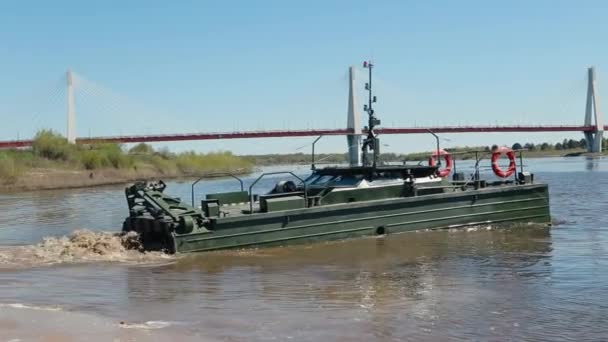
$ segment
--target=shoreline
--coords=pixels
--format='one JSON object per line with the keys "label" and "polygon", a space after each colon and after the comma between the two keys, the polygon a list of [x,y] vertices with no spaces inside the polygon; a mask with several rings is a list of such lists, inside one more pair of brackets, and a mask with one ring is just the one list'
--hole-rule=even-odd
{"label": "shoreline", "polygon": [[165,179],[212,176],[216,173],[227,172],[238,174],[246,174],[252,170],[253,164],[227,151],[200,153],[192,151],[173,153],[164,148],[158,151],[148,144],[138,144],[128,149],[119,144],[103,143],[92,145],[79,145],[69,144],[65,138],[51,130],[42,130],[37,133],[31,149],[16,149],[0,150],[0,192],[11,192],[94,187],[98,186],[130,183],[138,180]]}
{"label": "shoreline", "polygon": [[[311,156],[306,154],[288,154],[284,155],[278,154],[270,154],[266,155],[244,155],[240,157],[251,161],[256,166],[287,165],[310,165]],[[566,158],[575,157],[599,157],[608,155],[608,152],[598,153],[591,153],[587,152],[583,149],[570,149],[558,151],[554,150],[548,151],[525,151],[522,158],[543,158],[562,157]],[[322,162],[316,164],[344,164],[348,163],[344,154],[320,153],[318,155]],[[422,153],[403,154],[408,162],[421,161],[425,161],[432,152],[420,152]],[[472,160],[475,152],[458,152],[458,160]],[[394,163],[401,162],[404,160],[387,160],[384,162]],[[336,159],[343,156],[344,158]]]}
{"label": "shoreline", "polygon": [[[74,170],[54,168],[35,168],[27,171],[13,183],[0,183],[0,193],[9,193],[27,191],[60,190],[67,189],[90,188],[111,185],[125,184],[140,180],[163,179],[167,180],[190,179],[198,177],[213,178],[214,172],[192,173],[186,173],[175,171],[161,172],[157,170],[146,168],[137,170],[133,169],[119,169],[109,168],[94,170]],[[564,151],[564,153],[547,153],[535,152],[529,153],[523,158],[543,158],[560,157],[564,158],[577,157],[597,157],[605,154],[593,154],[582,151]],[[225,172],[232,173],[236,175],[245,175],[253,172],[255,168],[268,165],[260,162],[251,169],[239,169]],[[279,163],[271,165],[306,165],[306,163]]]}

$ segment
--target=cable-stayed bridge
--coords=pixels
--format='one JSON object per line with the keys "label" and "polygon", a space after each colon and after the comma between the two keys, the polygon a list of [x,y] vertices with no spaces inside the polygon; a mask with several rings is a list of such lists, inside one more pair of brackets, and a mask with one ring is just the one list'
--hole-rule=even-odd
{"label": "cable-stayed bridge", "polygon": [[[66,102],[66,115],[67,119],[65,135],[70,142],[84,144],[99,142],[134,143],[145,142],[160,142],[206,140],[290,137],[298,137],[328,135],[358,136],[365,133],[365,128],[361,128],[360,121],[355,105],[357,103],[353,89],[354,73],[351,66],[350,75],[350,86],[347,128],[309,129],[253,130],[239,130],[219,132],[198,132],[167,134],[128,134],[80,137],[76,137],[76,126],[75,87],[86,85],[84,92],[90,95],[98,96],[108,92],[108,90],[70,71],[66,73],[64,89]],[[588,152],[601,152],[603,131],[608,129],[608,125],[603,125],[603,117],[599,109],[596,93],[596,83],[595,72],[593,68],[589,68],[587,78],[587,98],[583,125],[484,125],[405,127],[385,127],[376,129],[377,134],[420,134],[432,132],[437,133],[477,133],[500,132],[582,132],[586,139]],[[9,148],[26,147],[32,145],[32,139],[15,139],[13,140],[0,140],[0,148]],[[120,106],[114,101],[110,101],[103,106],[114,108]]]}

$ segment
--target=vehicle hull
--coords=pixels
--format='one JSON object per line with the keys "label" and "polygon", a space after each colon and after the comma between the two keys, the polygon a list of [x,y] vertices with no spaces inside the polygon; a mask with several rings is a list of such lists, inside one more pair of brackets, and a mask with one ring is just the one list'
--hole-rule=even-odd
{"label": "vehicle hull", "polygon": [[419,230],[456,228],[479,225],[499,225],[517,223],[535,223],[549,225],[551,221],[550,215],[548,187],[544,184],[528,184],[530,185],[503,186],[429,195],[356,202],[352,203],[320,206],[310,208],[216,218],[206,232],[183,234],[172,233],[174,251],[181,253],[203,252],[215,250],[278,246],[344,239],[368,236],[391,234]]}

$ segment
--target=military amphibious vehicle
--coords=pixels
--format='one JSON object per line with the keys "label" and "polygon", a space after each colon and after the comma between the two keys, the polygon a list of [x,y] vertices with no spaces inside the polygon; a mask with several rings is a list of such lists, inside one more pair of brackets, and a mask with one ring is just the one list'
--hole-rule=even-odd
{"label": "military amphibious vehicle", "polygon": [[[186,253],[238,248],[275,246],[368,236],[385,235],[418,230],[456,228],[480,225],[498,225],[520,223],[550,224],[548,185],[535,182],[534,175],[523,170],[521,152],[505,148],[475,152],[475,172],[468,176],[452,170],[453,160],[451,155],[437,146],[427,165],[383,165],[379,160],[379,139],[374,129],[380,122],[374,112],[373,105],[376,101],[371,85],[373,64],[367,62],[363,64],[369,71],[369,80],[366,86],[369,98],[364,108],[368,115],[368,124],[364,130],[366,136],[361,145],[361,165],[317,168],[314,162],[314,143],[312,170],[309,176],[302,177],[290,171],[263,173],[245,187],[244,181],[233,175],[241,184],[237,191],[206,194],[200,205],[194,202],[196,181],[192,186],[192,202],[188,203],[165,194],[165,185],[162,181],[155,183],[139,182],[125,189],[129,213],[123,224],[123,232],[137,231],[145,250],[163,250],[170,253]],[[263,194],[254,194],[254,188],[262,178],[285,175],[287,179],[278,181],[272,190]],[[485,156],[491,156],[492,168],[499,180],[491,182],[480,178],[479,163]],[[509,165],[504,171],[497,162],[503,153],[509,158]],[[514,156],[519,152],[519,160]]]}

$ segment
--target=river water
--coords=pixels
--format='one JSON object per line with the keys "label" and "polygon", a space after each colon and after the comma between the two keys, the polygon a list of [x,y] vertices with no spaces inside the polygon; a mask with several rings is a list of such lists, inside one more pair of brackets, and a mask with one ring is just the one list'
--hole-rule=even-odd
{"label": "river water", "polygon": [[[608,159],[548,158],[527,161],[537,180],[549,183],[554,226],[550,229],[533,226],[507,230],[484,226],[466,230],[408,233],[389,236],[280,248],[219,252],[179,257],[124,250],[117,238],[106,232],[117,232],[127,211],[122,187],[0,194],[0,340],[26,341],[111,340],[249,341],[254,340],[339,341],[466,340],[604,340],[608,338],[608,193]],[[202,182],[198,189],[203,192],[234,189],[238,185],[232,178]],[[170,182],[167,192],[190,199],[190,184]],[[271,180],[261,183],[260,191],[272,185]]]}

